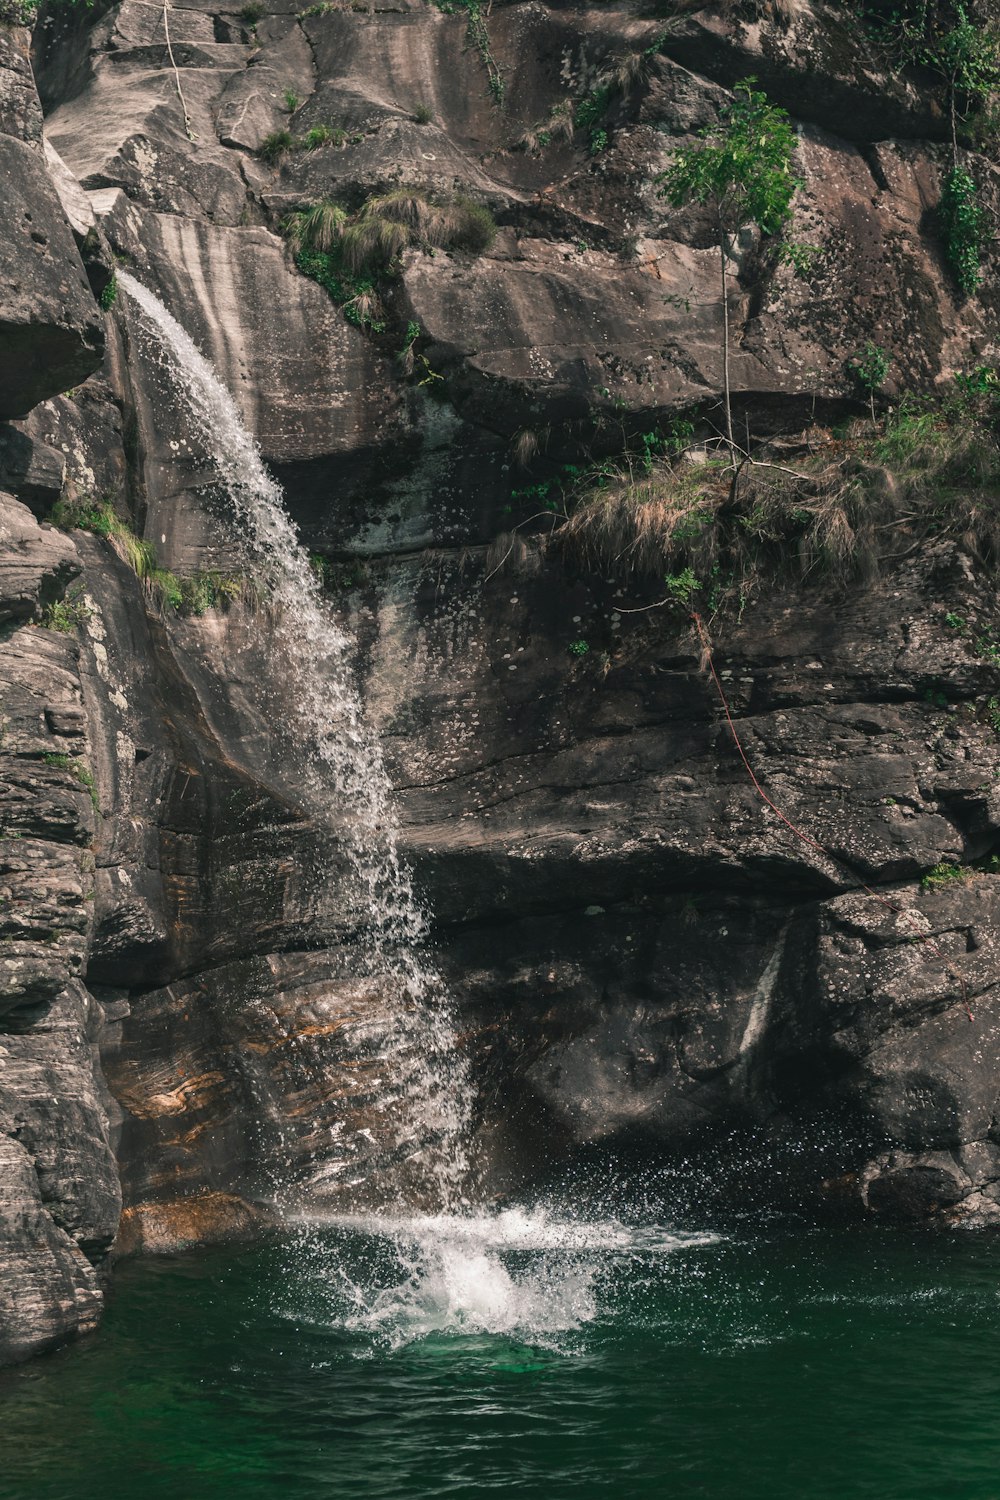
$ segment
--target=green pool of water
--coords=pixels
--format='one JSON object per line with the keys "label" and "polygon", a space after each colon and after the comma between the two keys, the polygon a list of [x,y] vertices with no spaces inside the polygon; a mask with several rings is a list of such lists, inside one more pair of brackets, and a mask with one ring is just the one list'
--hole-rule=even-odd
{"label": "green pool of water", "polygon": [[334,1225],[263,1247],[131,1264],[119,1269],[100,1334],[0,1380],[0,1495],[5,1500],[292,1500],[515,1496],[520,1500],[703,1496],[718,1500],[996,1500],[1000,1493],[1000,1243],[989,1238],[920,1236],[888,1231],[831,1232],[794,1224],[730,1227],[713,1240],[673,1240],[659,1228],[602,1226],[593,1234],[531,1214],[452,1234],[446,1226]]}

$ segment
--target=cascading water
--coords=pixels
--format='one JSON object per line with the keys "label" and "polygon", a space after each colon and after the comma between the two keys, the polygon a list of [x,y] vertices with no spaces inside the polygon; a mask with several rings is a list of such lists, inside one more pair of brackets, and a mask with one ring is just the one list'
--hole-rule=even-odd
{"label": "cascading water", "polygon": [[[410,870],[399,855],[392,795],[378,739],[367,724],[351,670],[351,642],[324,602],[317,576],[285,510],[282,490],[267,470],[233,400],[189,335],[151,292],[124,271],[118,283],[140,309],[155,338],[146,341],[155,359],[169,355],[167,374],[183,399],[191,435],[212,459],[219,484],[232,511],[233,538],[245,554],[247,570],[264,583],[271,606],[271,648],[285,682],[280,713],[302,751],[315,801],[344,816],[337,828],[347,854],[361,916],[357,938],[358,969],[391,998],[383,1009],[392,1021],[372,1043],[406,1096],[403,1115],[409,1153],[430,1156],[426,1175],[442,1207],[459,1207],[468,1172],[467,1137],[473,1097],[468,1065],[456,1046],[450,1002],[442,981],[421,949],[428,920],[414,892]],[[387,1119],[382,1152],[400,1149]]]}
{"label": "cascading water", "polygon": [[376,1215],[329,1215],[294,1183],[278,1183],[277,1201],[296,1232],[293,1274],[281,1295],[297,1286],[321,1318],[392,1348],[431,1333],[502,1333],[548,1343],[596,1316],[598,1278],[609,1257],[655,1256],[704,1237],[628,1228],[613,1214],[584,1218],[555,1206],[498,1211],[474,1207],[468,1200],[469,1162],[468,1141],[474,1098],[470,1067],[457,1045],[450,997],[422,947],[428,923],[398,849],[392,794],[378,739],[366,722],[351,670],[352,644],[323,600],[320,585],[284,508],[282,490],[267,471],[231,397],[187,333],[152,293],[127,273],[119,272],[119,284],[143,314],[137,333],[184,403],[190,435],[213,463],[232,516],[233,539],[270,598],[271,649],[284,685],[280,709],[308,765],[313,801],[329,805],[348,858],[360,915],[356,965],[367,981],[387,992],[386,1021],[371,1042],[405,1108],[386,1120],[378,1150],[422,1159],[440,1211],[417,1216],[401,1213],[398,1200]]}

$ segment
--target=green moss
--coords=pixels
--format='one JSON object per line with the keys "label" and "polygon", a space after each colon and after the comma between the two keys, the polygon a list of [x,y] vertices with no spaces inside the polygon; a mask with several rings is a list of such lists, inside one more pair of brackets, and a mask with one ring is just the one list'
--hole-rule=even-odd
{"label": "green moss", "polygon": [[[222,606],[240,598],[248,597],[253,592],[244,574],[225,574],[217,570],[203,570],[183,578],[160,566],[154,544],[136,536],[131,527],[118,513],[110,501],[85,498],[75,502],[58,502],[49,518],[64,529],[82,529],[107,539],[118,555],[146,585],[151,595],[170,610],[187,615],[201,615],[208,609]],[[66,600],[50,607],[41,623],[52,629],[71,630],[89,615],[84,605],[75,601],[71,591]]]}

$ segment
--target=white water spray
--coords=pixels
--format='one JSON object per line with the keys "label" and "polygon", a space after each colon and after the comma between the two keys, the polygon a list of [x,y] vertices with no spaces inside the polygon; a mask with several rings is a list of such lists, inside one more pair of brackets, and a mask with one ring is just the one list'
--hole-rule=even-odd
{"label": "white water spray", "polygon": [[283,491],[266,469],[233,399],[187,333],[152,293],[130,275],[119,270],[118,283],[143,313],[145,344],[183,399],[192,436],[214,463],[218,482],[232,510],[232,537],[244,553],[248,570],[265,584],[272,609],[272,654],[286,676],[281,711],[300,749],[315,801],[343,817],[342,836],[359,900],[358,968],[387,997],[383,1010],[388,1019],[371,1042],[396,1090],[404,1093],[404,1109],[384,1118],[384,1138],[376,1143],[383,1153],[419,1158],[444,1208],[457,1208],[468,1169],[467,1136],[473,1097],[469,1066],[457,1048],[450,1002],[443,983],[422,950],[428,922],[414,891],[411,872],[399,854],[393,797],[378,739],[366,722],[351,666],[352,642],[336,622],[284,506]]}
{"label": "white water spray", "polygon": [[123,271],[118,282],[144,315],[148,350],[183,397],[192,435],[213,461],[234,517],[233,540],[242,547],[248,566],[266,584],[273,612],[272,651],[288,675],[281,705],[312,774],[310,794],[316,803],[332,799],[345,814],[343,832],[364,923],[357,951],[366,980],[387,992],[389,1020],[372,1044],[396,1093],[404,1096],[401,1117],[387,1117],[380,1147],[392,1157],[407,1149],[425,1162],[442,1213],[405,1216],[393,1212],[315,1217],[315,1205],[279,1193],[296,1242],[286,1283],[274,1292],[294,1318],[311,1317],[358,1338],[360,1351],[393,1350],[428,1336],[505,1336],[562,1351],[568,1337],[599,1315],[601,1279],[623,1265],[632,1272],[687,1245],[711,1243],[716,1236],[678,1233],[659,1226],[636,1229],[616,1220],[552,1212],[547,1207],[476,1210],[462,1196],[473,1095],[469,1066],[457,1048],[450,1004],[442,981],[420,949],[428,926],[399,850],[392,795],[378,740],[366,723],[350,664],[352,643],[334,620],[284,507],[282,491],[267,471],[232,399],[185,331],[150,292]]}
{"label": "white water spray", "polygon": [[[356,1340],[356,1352],[393,1351],[425,1338],[499,1336],[561,1352],[572,1352],[577,1332],[600,1316],[606,1290],[617,1285],[611,1299],[620,1298],[622,1287],[660,1276],[666,1261],[677,1252],[717,1243],[714,1233],[679,1232],[659,1225],[635,1226],[614,1217],[567,1212],[549,1204],[500,1210],[469,1210],[459,1215],[392,1216],[388,1215],[334,1216],[313,1222],[314,1236],[301,1239],[304,1263],[313,1258],[313,1274],[296,1280],[279,1310],[296,1322],[303,1320],[341,1329]],[[338,1253],[331,1256],[331,1233]]]}

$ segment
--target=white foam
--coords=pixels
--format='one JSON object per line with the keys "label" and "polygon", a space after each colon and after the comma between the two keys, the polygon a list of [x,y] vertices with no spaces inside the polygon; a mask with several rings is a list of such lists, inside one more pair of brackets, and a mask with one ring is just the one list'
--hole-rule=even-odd
{"label": "white foam", "polygon": [[[359,1336],[358,1353],[378,1348],[393,1350],[431,1336],[501,1335],[567,1353],[566,1337],[601,1316],[601,1284],[622,1261],[649,1261],[688,1247],[716,1243],[716,1234],[677,1231],[661,1225],[631,1226],[616,1219],[571,1217],[543,1206],[518,1206],[502,1210],[429,1215],[310,1216],[302,1226],[321,1233],[304,1241],[311,1249],[296,1256],[295,1266],[310,1282],[313,1319]],[[321,1231],[333,1229],[350,1238],[331,1242]]]}

